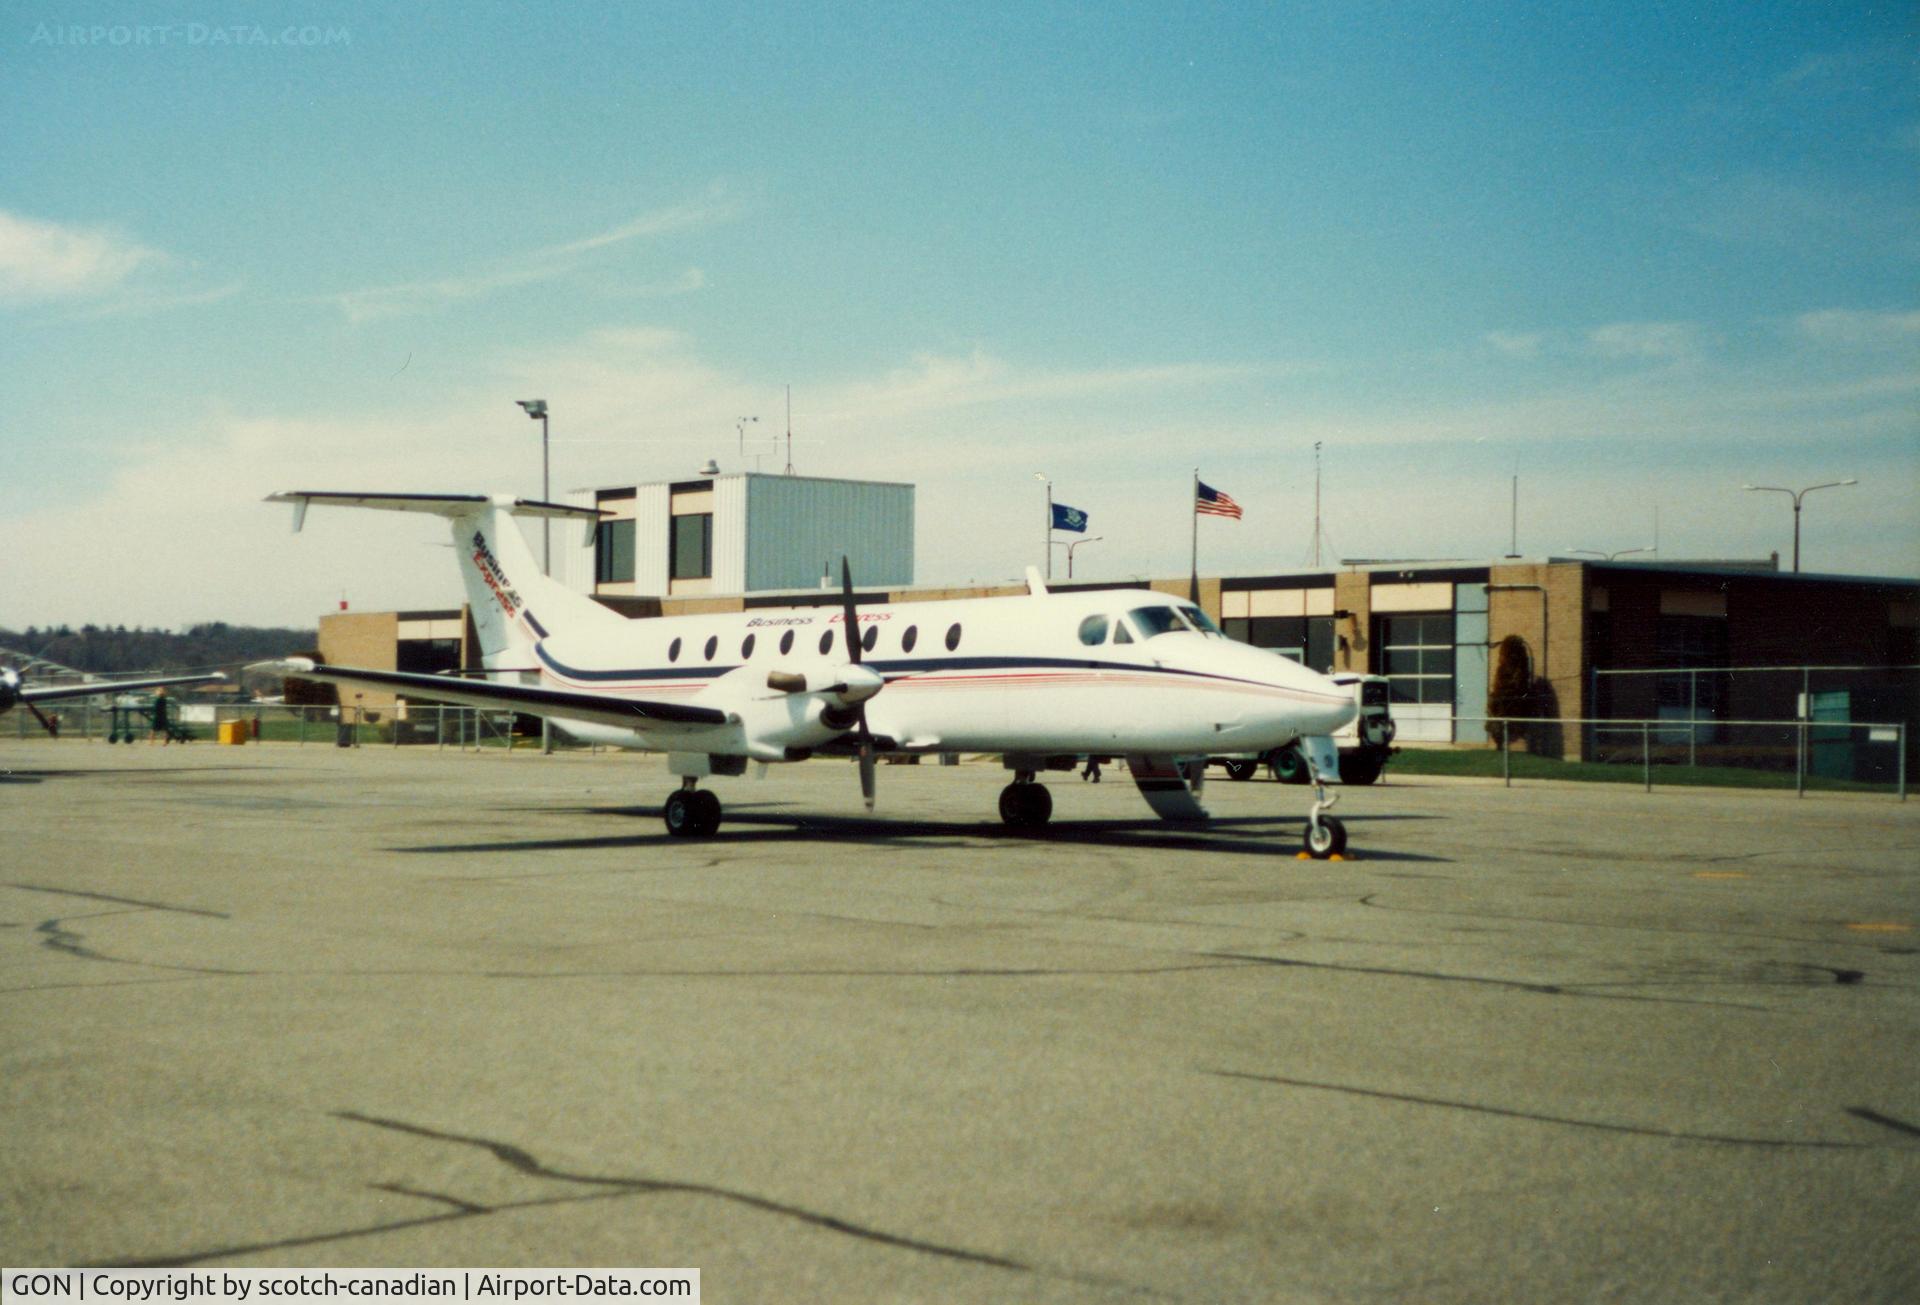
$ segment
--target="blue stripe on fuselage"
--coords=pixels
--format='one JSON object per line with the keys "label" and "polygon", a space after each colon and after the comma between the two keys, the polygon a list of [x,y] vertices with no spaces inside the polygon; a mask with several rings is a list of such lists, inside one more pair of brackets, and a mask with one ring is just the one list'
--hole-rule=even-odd
{"label": "blue stripe on fuselage", "polygon": [[[1033,670],[1072,670],[1156,674],[1250,685],[1325,698],[1330,702],[1347,700],[1344,695],[1319,694],[1312,690],[1208,672],[1153,665],[1142,665],[1085,659],[1004,656],[946,657],[864,660],[862,664],[887,677],[950,671]],[[697,667],[632,668],[595,670],[573,667],[560,661],[538,643],[534,652],[556,674],[582,682],[606,682],[717,678],[740,668],[740,664],[709,664]]]}

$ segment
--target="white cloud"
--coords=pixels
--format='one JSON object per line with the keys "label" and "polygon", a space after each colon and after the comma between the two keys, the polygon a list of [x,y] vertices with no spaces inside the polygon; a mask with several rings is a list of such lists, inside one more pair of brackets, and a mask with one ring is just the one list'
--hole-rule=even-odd
{"label": "white cloud", "polygon": [[1701,330],[1693,324],[1682,322],[1609,323],[1587,331],[1586,344],[1591,352],[1602,358],[1675,362],[1692,358],[1698,354],[1702,341]]}
{"label": "white cloud", "polygon": [[26,303],[94,299],[118,290],[140,270],[169,262],[163,254],[105,228],[84,228],[45,222],[0,209],[0,302]]}
{"label": "white cloud", "polygon": [[[484,297],[505,289],[553,280],[590,264],[592,255],[637,240],[652,238],[730,220],[739,214],[740,204],[716,188],[704,200],[651,211],[613,228],[576,240],[532,250],[505,259],[497,266],[456,276],[351,290],[321,297],[356,322],[427,312],[444,305]],[[644,298],[689,293],[705,285],[704,273],[692,267],[671,281],[643,287],[631,292]]]}
{"label": "white cloud", "polygon": [[1533,358],[1539,356],[1547,338],[1540,332],[1513,332],[1496,330],[1484,333],[1483,341],[1497,353],[1513,358]]}
{"label": "white cloud", "polygon": [[1884,348],[1920,341],[1920,311],[1893,312],[1830,309],[1804,313],[1793,319],[1792,325],[1798,335],[1817,344],[1844,347]]}
{"label": "white cloud", "polygon": [[[916,482],[920,582],[1008,581],[1039,556],[1040,469],[1053,477],[1057,499],[1088,511],[1101,542],[1080,551],[1077,568],[1086,579],[1186,573],[1192,467],[1247,506],[1245,521],[1201,523],[1202,568],[1248,574],[1302,566],[1310,541],[1313,440],[1326,441],[1327,531],[1344,555],[1483,555],[1505,549],[1508,474],[1522,462],[1522,546],[1539,550],[1640,545],[1652,504],[1665,494],[1664,547],[1697,555],[1761,554],[1774,543],[1737,488],[1741,478],[1820,476],[1839,447],[1863,483],[1832,565],[1884,574],[1912,568],[1893,559],[1920,549],[1920,526],[1899,486],[1913,483],[1913,373],[1782,372],[1599,366],[1546,392],[1454,399],[1288,384],[1285,366],[1179,363],[1081,368],[1043,366],[984,350],[917,356],[877,375],[796,385],[794,458],[800,473]],[[299,538],[262,496],[284,488],[534,492],[540,483],[540,438],[511,399],[542,396],[552,404],[552,469],[555,488],[674,478],[713,455],[728,470],[783,464],[781,388],[714,363],[683,333],[645,325],[597,331],[538,350],[478,358],[470,371],[408,389],[402,402],[353,398],[353,407],[329,414],[169,410],[87,499],[0,520],[0,555],[36,559],[10,576],[4,614],[13,624],[98,621],[167,625],[206,619],[302,623],[348,596],[356,609],[425,608],[460,601],[439,524],[367,514],[316,514]],[[154,501],[201,504],[190,520],[152,524]],[[1568,350],[1587,336],[1565,331],[1542,341]],[[742,453],[734,423],[759,413]],[[1653,347],[1624,330],[1612,342],[1621,349]],[[1649,510],[1623,523],[1620,504],[1645,502]],[[103,534],[101,521],[137,523]],[[1688,454],[1710,440],[1719,453]]]}

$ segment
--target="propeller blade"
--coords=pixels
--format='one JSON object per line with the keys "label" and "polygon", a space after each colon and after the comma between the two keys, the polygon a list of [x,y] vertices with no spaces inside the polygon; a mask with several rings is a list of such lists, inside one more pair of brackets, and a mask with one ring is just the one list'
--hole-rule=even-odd
{"label": "propeller blade", "polygon": [[[860,614],[853,606],[853,566],[844,552],[840,556],[840,600],[847,625],[847,659],[857,667],[860,663],[860,654],[867,651],[860,637]],[[858,737],[860,741],[860,795],[866,802],[868,811],[873,810],[873,731],[867,728],[867,708],[864,702],[860,704]]]}
{"label": "propeller blade", "polygon": [[843,607],[848,657],[853,664],[860,664],[863,650],[848,559],[843,553],[842,563],[843,579]]}

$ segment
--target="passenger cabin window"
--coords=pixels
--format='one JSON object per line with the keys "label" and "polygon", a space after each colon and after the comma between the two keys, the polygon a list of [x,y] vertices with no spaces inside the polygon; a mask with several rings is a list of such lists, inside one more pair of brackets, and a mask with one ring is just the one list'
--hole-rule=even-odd
{"label": "passenger cabin window", "polygon": [[1078,633],[1079,639],[1084,645],[1095,646],[1105,643],[1109,629],[1109,620],[1105,615],[1096,614],[1085,617],[1080,624]]}
{"label": "passenger cabin window", "polygon": [[879,631],[877,626],[869,626],[861,638],[861,643],[864,650],[870,652],[876,647]]}
{"label": "passenger cabin window", "polygon": [[751,657],[757,637],[752,633],[748,633],[744,638],[741,649],[741,659],[745,660]]}
{"label": "passenger cabin window", "polygon": [[675,637],[670,643],[668,651],[668,658],[669,662],[676,662],[681,650],[682,641],[679,637]]}
{"label": "passenger cabin window", "polygon": [[718,642],[717,636],[710,636],[706,642],[704,648],[704,652],[705,660],[710,661],[714,659],[717,650]]}
{"label": "passenger cabin window", "polygon": [[961,625],[956,622],[949,629],[946,634],[945,641],[946,646],[949,651],[955,651],[959,647],[962,632]]}
{"label": "passenger cabin window", "polygon": [[904,632],[902,638],[902,653],[911,653],[917,641],[917,626],[910,625]]}
{"label": "passenger cabin window", "polygon": [[782,655],[790,653],[794,640],[794,633],[793,629],[788,629],[782,635],[779,645],[779,650]]}
{"label": "passenger cabin window", "polygon": [[1189,627],[1181,619],[1175,609],[1169,606],[1152,606],[1135,609],[1129,614],[1133,623],[1145,640],[1170,632],[1185,632]]}
{"label": "passenger cabin window", "polygon": [[819,652],[824,655],[830,651],[833,641],[833,631],[829,629],[822,632],[819,644]]}

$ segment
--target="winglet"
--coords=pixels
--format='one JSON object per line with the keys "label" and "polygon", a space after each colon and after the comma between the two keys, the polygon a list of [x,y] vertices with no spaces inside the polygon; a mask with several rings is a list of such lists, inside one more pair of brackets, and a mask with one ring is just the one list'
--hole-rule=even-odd
{"label": "winglet", "polygon": [[1030,596],[1037,597],[1047,596],[1048,590],[1038,568],[1030,565],[1026,569],[1026,578]]}

